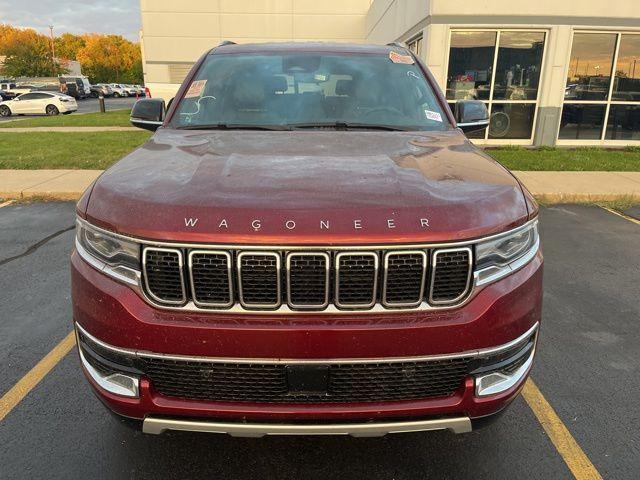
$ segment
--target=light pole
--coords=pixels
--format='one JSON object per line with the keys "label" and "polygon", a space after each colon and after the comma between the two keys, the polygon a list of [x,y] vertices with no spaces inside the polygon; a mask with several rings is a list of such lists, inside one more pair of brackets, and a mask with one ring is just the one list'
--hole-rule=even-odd
{"label": "light pole", "polygon": [[56,74],[55,61],[55,45],[53,31],[54,26],[49,24],[51,42],[52,58],[52,67],[54,75]]}

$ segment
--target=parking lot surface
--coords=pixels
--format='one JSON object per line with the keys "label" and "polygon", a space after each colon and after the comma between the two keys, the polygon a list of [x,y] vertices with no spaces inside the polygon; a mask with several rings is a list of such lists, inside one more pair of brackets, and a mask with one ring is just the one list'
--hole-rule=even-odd
{"label": "parking lot surface", "polygon": [[[574,478],[566,460],[522,397],[518,398],[499,421],[479,431],[457,436],[446,432],[404,434],[372,439],[332,437],[276,437],[260,439],[237,439],[220,435],[177,433],[149,436],[130,430],[115,421],[95,398],[83,378],[75,350],[66,355],[0,423],[0,479],[35,478],[186,478],[255,479],[276,478],[459,479]],[[598,207],[562,205],[541,209],[541,231],[545,261],[545,301],[538,355],[532,377],[551,407],[604,479],[637,479],[640,468],[640,387],[638,381],[640,369],[640,226]],[[70,203],[44,203],[0,207],[0,364],[0,395],[4,394],[71,331],[68,260],[73,238],[74,206]]]}
{"label": "parking lot surface", "polygon": [[[136,97],[129,97],[125,98],[105,98],[105,106],[106,110],[113,110],[131,108],[136,101]],[[73,115],[81,113],[91,113],[100,111],[99,102],[98,98],[85,98],[87,99],[77,101],[78,106],[78,110],[70,115]],[[0,122],[12,121],[24,118],[31,118],[37,115],[24,115],[22,116],[0,117]]]}

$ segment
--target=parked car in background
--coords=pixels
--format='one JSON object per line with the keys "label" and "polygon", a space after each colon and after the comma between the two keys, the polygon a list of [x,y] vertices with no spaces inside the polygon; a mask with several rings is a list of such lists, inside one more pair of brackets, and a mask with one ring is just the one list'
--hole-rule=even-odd
{"label": "parked car in background", "polygon": [[90,86],[87,77],[77,77],[61,76],[59,79],[61,93],[74,97],[76,99],[83,99],[91,95]]}
{"label": "parked car in background", "polygon": [[124,88],[125,87],[121,84],[120,84],[113,83],[108,85],[112,88],[114,97],[128,97],[129,95],[128,91]]}
{"label": "parked car in background", "polygon": [[8,81],[3,81],[5,82],[0,82],[0,90],[7,91],[11,90],[11,89],[16,87],[16,85],[14,82]]}
{"label": "parked car in background", "polygon": [[126,90],[129,96],[133,96],[140,95],[139,91],[138,90],[134,85],[128,84],[123,84],[124,89]]}
{"label": "parked car in background", "polygon": [[0,101],[10,100],[16,97],[16,94],[12,92],[0,89]]}
{"label": "parked car in background", "polygon": [[91,96],[95,98],[100,96],[101,95],[104,97],[109,97],[113,96],[113,89],[109,86],[105,84],[99,84],[95,85],[92,85],[90,89],[91,89]]}
{"label": "parked car in background", "polygon": [[7,117],[12,115],[35,114],[58,115],[59,113],[68,114],[77,110],[77,105],[76,100],[72,97],[67,95],[54,92],[33,91],[31,92],[22,94],[11,100],[0,102],[0,117]]}
{"label": "parked car in background", "polygon": [[140,85],[135,85],[133,86],[137,89],[140,96],[146,96],[146,91],[144,86]]}

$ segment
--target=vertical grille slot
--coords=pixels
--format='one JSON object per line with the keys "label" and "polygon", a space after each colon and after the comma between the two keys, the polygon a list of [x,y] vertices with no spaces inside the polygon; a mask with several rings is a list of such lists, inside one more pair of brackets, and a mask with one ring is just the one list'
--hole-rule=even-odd
{"label": "vertical grille slot", "polygon": [[237,258],[239,301],[245,308],[278,308],[281,303],[281,293],[280,279],[281,263],[280,254],[273,252],[240,252]]}
{"label": "vertical grille slot", "polygon": [[468,292],[470,284],[472,269],[472,255],[470,247],[463,248],[435,250],[433,254],[432,267],[432,277],[430,295],[430,303],[435,304],[448,304],[457,302]]}
{"label": "vertical grille slot", "polygon": [[424,251],[416,250],[417,251],[387,252],[384,258],[384,276],[382,301],[383,305],[391,307],[410,307],[419,305],[422,301],[424,295],[425,273],[427,265],[427,255]]}
{"label": "vertical grille slot", "polygon": [[160,303],[172,305],[181,305],[185,303],[186,297],[183,274],[183,263],[182,252],[176,249],[154,248],[145,248],[143,252],[143,260],[144,280],[147,291],[152,298]]}
{"label": "vertical grille slot", "polygon": [[336,255],[336,264],[335,301],[336,306],[343,308],[370,308],[374,306],[376,302],[378,267],[378,254],[371,252],[341,252]]}
{"label": "vertical grille slot", "polygon": [[189,266],[190,282],[194,302],[197,306],[229,308],[233,303],[233,294],[231,270],[232,266],[231,254],[224,251],[202,250],[194,250],[189,253],[188,262]]}
{"label": "vertical grille slot", "polygon": [[323,309],[327,307],[329,302],[329,270],[330,258],[328,254],[323,252],[305,252],[301,253],[290,253],[287,257],[286,267],[287,267],[288,304],[291,308],[300,309],[308,308]]}

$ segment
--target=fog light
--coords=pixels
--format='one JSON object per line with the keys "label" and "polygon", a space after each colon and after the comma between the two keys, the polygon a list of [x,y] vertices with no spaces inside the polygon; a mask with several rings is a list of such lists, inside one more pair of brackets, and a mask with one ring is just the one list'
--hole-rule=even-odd
{"label": "fog light", "polygon": [[525,362],[516,369],[512,371],[505,370],[492,372],[475,377],[475,394],[479,397],[488,396],[498,394],[508,390],[521,381],[528,371],[532,364],[534,356],[535,349],[531,349],[529,356]]}
{"label": "fog light", "polygon": [[80,346],[79,351],[80,358],[83,366],[93,380],[103,389],[111,393],[127,397],[139,397],[139,378],[127,375],[120,373],[113,373],[105,374],[100,372],[87,361]]}

